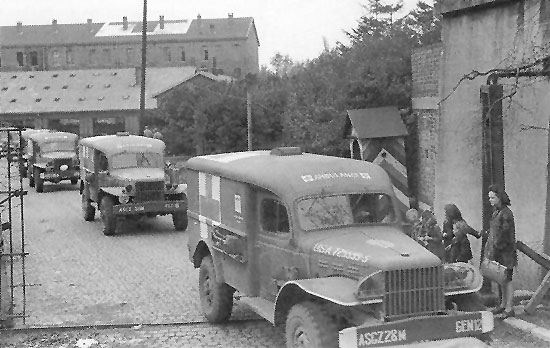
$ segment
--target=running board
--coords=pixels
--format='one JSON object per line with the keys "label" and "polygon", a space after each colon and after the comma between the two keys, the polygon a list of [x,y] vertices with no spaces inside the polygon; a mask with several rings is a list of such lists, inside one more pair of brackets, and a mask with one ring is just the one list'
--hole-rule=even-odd
{"label": "running board", "polygon": [[274,303],[259,297],[241,297],[239,301],[245,304],[250,307],[259,315],[270,322],[270,323],[274,324],[275,303]]}

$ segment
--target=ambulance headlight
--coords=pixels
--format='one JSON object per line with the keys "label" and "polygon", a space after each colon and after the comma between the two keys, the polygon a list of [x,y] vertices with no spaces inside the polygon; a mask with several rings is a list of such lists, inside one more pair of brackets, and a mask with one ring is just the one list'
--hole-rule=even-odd
{"label": "ambulance headlight", "polygon": [[460,262],[443,264],[444,276],[444,286],[446,295],[451,295],[468,292],[476,291],[480,289],[483,281],[483,278],[479,271],[473,266],[467,263]]}
{"label": "ambulance headlight", "polygon": [[383,271],[378,271],[370,275],[359,280],[357,289],[355,294],[358,299],[363,301],[370,300],[374,303],[382,301],[385,290],[385,275]]}

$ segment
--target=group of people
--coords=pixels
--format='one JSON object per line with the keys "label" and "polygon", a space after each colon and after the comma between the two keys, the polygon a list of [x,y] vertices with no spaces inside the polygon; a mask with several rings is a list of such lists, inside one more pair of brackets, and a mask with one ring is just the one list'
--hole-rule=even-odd
{"label": "group of people", "polygon": [[157,128],[154,128],[152,131],[147,124],[144,128],[143,135],[146,137],[155,138],[153,139],[158,139],[162,140],[163,138],[163,137],[160,131],[159,132]]}
{"label": "group of people", "polygon": [[501,314],[505,317],[515,316],[512,306],[513,296],[512,276],[514,268],[517,264],[517,253],[516,249],[514,216],[510,208],[510,200],[506,192],[501,188],[495,185],[490,185],[488,192],[488,199],[493,209],[489,230],[479,232],[469,226],[462,216],[461,212],[455,204],[448,204],[444,206],[445,219],[440,229],[434,215],[430,210],[426,210],[421,213],[414,209],[410,209],[406,215],[407,220],[413,225],[411,237],[446,263],[461,262],[471,262],[473,256],[468,235],[485,240],[485,246],[482,258],[495,261],[506,267],[506,281],[500,285],[502,294],[500,306],[494,310],[494,314]]}

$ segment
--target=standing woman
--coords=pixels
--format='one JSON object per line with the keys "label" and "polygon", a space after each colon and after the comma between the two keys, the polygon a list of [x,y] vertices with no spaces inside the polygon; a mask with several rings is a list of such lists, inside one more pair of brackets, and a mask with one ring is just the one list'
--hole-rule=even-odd
{"label": "standing woman", "polygon": [[490,185],[488,193],[489,202],[494,209],[490,222],[490,227],[487,241],[485,247],[485,258],[495,261],[506,267],[506,279],[501,286],[502,294],[500,307],[494,310],[494,314],[504,313],[503,318],[507,318],[515,315],[513,308],[513,293],[514,291],[512,281],[514,267],[517,265],[517,258],[515,234],[515,224],[513,214],[509,207],[510,200],[506,192],[501,188],[495,185]]}

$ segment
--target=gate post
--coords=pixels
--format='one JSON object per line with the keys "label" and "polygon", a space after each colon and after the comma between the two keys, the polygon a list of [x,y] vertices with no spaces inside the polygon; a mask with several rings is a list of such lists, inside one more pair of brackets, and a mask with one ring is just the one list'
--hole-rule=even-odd
{"label": "gate post", "polygon": [[[492,208],[488,200],[487,195],[488,189],[491,184],[496,184],[500,186],[504,189],[505,185],[504,172],[504,151],[503,134],[502,105],[503,89],[502,85],[494,84],[481,86],[480,91],[480,99],[482,107],[482,190],[481,194],[482,202],[482,211],[483,229],[488,231],[490,221],[492,214]],[[491,293],[491,282],[484,280],[481,291],[487,293]],[[485,248],[486,240],[482,240],[481,258],[483,256]]]}

